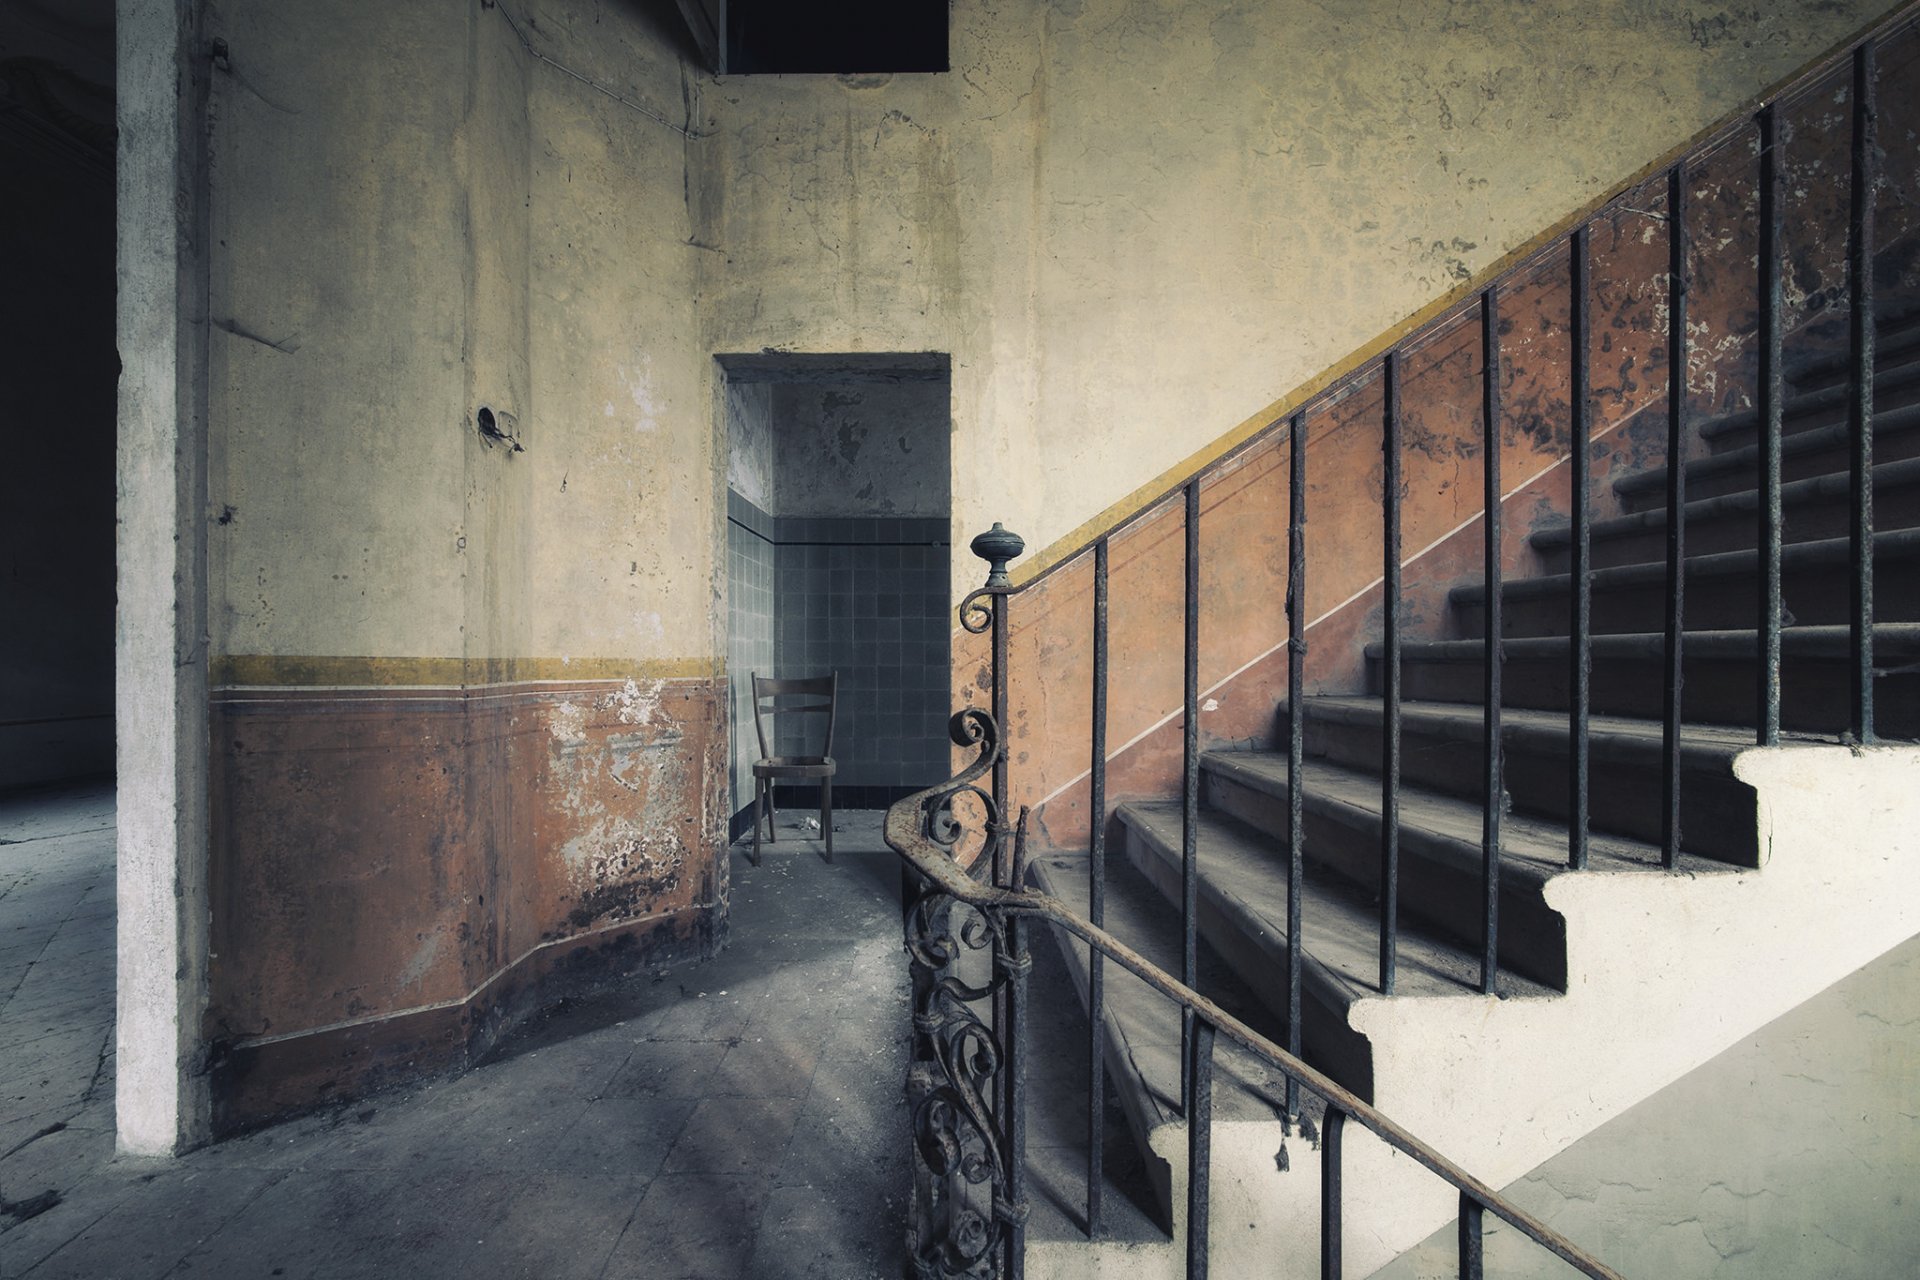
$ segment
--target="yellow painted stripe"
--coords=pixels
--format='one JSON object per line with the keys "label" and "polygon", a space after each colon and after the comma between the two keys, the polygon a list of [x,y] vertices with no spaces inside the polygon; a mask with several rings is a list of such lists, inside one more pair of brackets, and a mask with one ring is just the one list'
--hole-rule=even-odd
{"label": "yellow painted stripe", "polygon": [[1898,5],[1855,35],[1847,37],[1676,146],[1599,197],[1591,200],[1454,288],[1276,400],[1208,444],[1008,571],[1015,585],[1025,583],[1055,565],[1087,550],[1094,542],[1130,518],[1165,498],[1256,434],[1279,422],[1314,396],[1354,374],[1388,350],[1511,273],[1608,206],[1757,113],[1761,106],[1831,68],[1839,56],[1868,38],[1881,39],[1920,14],[1920,4]]}
{"label": "yellow painted stripe", "polygon": [[724,673],[724,659],[707,657],[655,659],[522,657],[514,658],[399,657],[238,654],[213,659],[209,675],[213,686],[326,686],[387,687],[483,685],[532,681],[604,680],[715,679]]}

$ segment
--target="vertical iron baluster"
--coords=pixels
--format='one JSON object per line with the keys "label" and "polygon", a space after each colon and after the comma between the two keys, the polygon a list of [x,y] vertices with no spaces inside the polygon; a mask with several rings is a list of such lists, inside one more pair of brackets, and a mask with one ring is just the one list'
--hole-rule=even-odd
{"label": "vertical iron baluster", "polygon": [[[1287,1043],[1289,1051],[1297,1056],[1302,1052],[1301,905],[1303,872],[1304,814],[1302,766],[1304,751],[1303,669],[1307,648],[1304,636],[1306,599],[1305,494],[1306,437],[1304,415],[1296,412],[1290,421],[1288,568],[1286,603],[1288,618],[1288,689],[1289,731],[1287,772],[1289,801],[1288,836],[1289,855],[1287,917],[1288,973]],[[1286,1119],[1290,1123],[1299,1117],[1299,1084],[1292,1075],[1287,1076]]]}
{"label": "vertical iron baluster", "polygon": [[1492,995],[1497,985],[1498,920],[1501,822],[1504,793],[1501,732],[1502,622],[1502,540],[1500,351],[1497,285],[1484,291],[1481,300],[1483,357],[1482,404],[1484,433],[1483,515],[1484,525],[1485,631],[1483,704],[1483,946],[1481,962],[1481,991]]}
{"label": "vertical iron baluster", "polygon": [[1321,1155],[1321,1280],[1340,1280],[1342,1273],[1342,1153],[1345,1113],[1330,1103],[1323,1117]]}
{"label": "vertical iron baluster", "polygon": [[[1105,863],[1108,606],[1109,542],[1104,536],[1095,543],[1093,642],[1093,683],[1090,816],[1089,917],[1094,925],[1104,927]],[[1087,1187],[1087,1232],[1090,1238],[1099,1235],[1102,1210],[1104,1115],[1104,954],[1098,947],[1089,947],[1090,1070]]]}
{"label": "vertical iron baluster", "polygon": [[[996,594],[992,599],[992,714],[997,725],[1007,726],[1007,663],[1008,633],[1007,616],[1008,596]],[[995,845],[993,874],[995,883],[1007,888],[1010,883],[1010,853],[1004,830],[1007,799],[1007,748],[1003,740],[996,755],[992,772],[992,794],[1001,829]]]}
{"label": "vertical iron baluster", "polygon": [[1401,592],[1401,510],[1401,436],[1398,351],[1386,354],[1383,372],[1384,427],[1383,434],[1383,579],[1384,625],[1382,817],[1380,863],[1380,897],[1379,980],[1382,994],[1392,994],[1396,978],[1399,829],[1398,814],[1401,765],[1401,641],[1399,623]]}
{"label": "vertical iron baluster", "polygon": [[1187,1069],[1188,1093],[1184,1101],[1187,1120],[1189,1151],[1186,1233],[1186,1263],[1188,1280],[1204,1280],[1207,1274],[1213,1063],[1215,1027],[1203,1018],[1196,1018]]}
{"label": "vertical iron baluster", "polygon": [[1573,528],[1571,574],[1572,589],[1569,650],[1570,677],[1569,866],[1584,869],[1588,859],[1591,642],[1590,637],[1591,571],[1590,559],[1591,363],[1589,227],[1583,223],[1571,236],[1572,290],[1570,317],[1572,426],[1570,443]]}
{"label": "vertical iron baluster", "polygon": [[1852,737],[1862,745],[1875,742],[1873,699],[1873,535],[1872,442],[1874,351],[1873,249],[1877,184],[1875,73],[1875,51],[1871,40],[1855,51],[1853,73],[1853,121],[1849,251],[1851,389],[1849,398],[1851,519],[1850,526],[1851,607]]}
{"label": "vertical iron baluster", "polygon": [[1483,1225],[1484,1207],[1467,1192],[1461,1191],[1457,1226],[1458,1242],[1458,1273],[1460,1280],[1483,1280],[1484,1270]]}
{"label": "vertical iron baluster", "polygon": [[1759,384],[1761,428],[1759,530],[1762,578],[1758,602],[1761,650],[1758,668],[1758,744],[1775,745],[1779,741],[1781,678],[1782,541],[1781,454],[1783,389],[1781,314],[1783,302],[1780,263],[1780,176],[1783,144],[1779,136],[1776,104],[1769,104],[1759,113],[1759,272],[1760,316]]}
{"label": "vertical iron baluster", "polygon": [[1677,864],[1680,846],[1680,745],[1683,653],[1684,587],[1685,417],[1688,376],[1685,165],[1683,160],[1670,169],[1668,187],[1669,263],[1668,403],[1666,537],[1667,588],[1664,661],[1663,782],[1662,865],[1670,869]]}
{"label": "vertical iron baluster", "polygon": [[[1182,982],[1197,991],[1197,854],[1199,782],[1199,698],[1198,694],[1199,602],[1199,482],[1196,478],[1185,485],[1184,700],[1182,855],[1183,859],[1182,902],[1183,949]],[[1193,1011],[1182,1007],[1183,1074],[1191,1054]]]}
{"label": "vertical iron baluster", "polygon": [[[1028,979],[1032,966],[1026,939],[1027,921],[1022,915],[1007,912],[1004,917],[1006,978],[1005,993],[1006,1022],[1002,1046],[1007,1111],[1005,1116],[1007,1203],[1005,1280],[1023,1280],[1025,1233],[1027,1210],[1025,1149],[1026,1135],[1025,1082],[1028,1012]],[[1029,814],[1024,806],[1019,817],[1013,861],[1014,883],[1023,886]]]}

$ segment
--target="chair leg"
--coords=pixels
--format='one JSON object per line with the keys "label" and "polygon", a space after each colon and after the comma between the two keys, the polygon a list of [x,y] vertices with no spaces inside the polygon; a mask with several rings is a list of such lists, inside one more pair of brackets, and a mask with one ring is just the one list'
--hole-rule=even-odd
{"label": "chair leg", "polygon": [[777,811],[774,788],[774,781],[771,777],[763,780],[766,794],[767,826],[767,839],[769,843],[777,842],[777,831],[776,827]]}
{"label": "chair leg", "polygon": [[753,804],[753,840],[751,860],[754,866],[762,865],[761,843],[762,832],[761,827],[763,780],[755,778],[755,798]]}
{"label": "chair leg", "polygon": [[824,860],[831,865],[833,861],[832,787],[832,777],[823,777],[821,783],[821,822],[825,844]]}

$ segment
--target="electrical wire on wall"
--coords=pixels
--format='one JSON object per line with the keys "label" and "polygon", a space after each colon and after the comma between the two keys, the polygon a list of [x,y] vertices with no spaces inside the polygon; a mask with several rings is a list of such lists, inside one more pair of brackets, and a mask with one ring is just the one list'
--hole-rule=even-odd
{"label": "electrical wire on wall", "polygon": [[[699,139],[710,135],[689,129],[668,119],[651,108],[568,67],[545,54],[535,47],[520,24],[501,0],[489,0],[486,6],[498,10],[522,47],[530,56],[626,107],[649,120],[688,139]],[[693,86],[693,114],[698,118],[698,81]]]}

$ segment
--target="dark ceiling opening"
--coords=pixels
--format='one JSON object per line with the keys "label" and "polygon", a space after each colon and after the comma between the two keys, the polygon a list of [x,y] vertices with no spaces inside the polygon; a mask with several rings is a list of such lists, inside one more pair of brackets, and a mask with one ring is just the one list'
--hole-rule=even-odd
{"label": "dark ceiling opening", "polygon": [[729,0],[725,7],[728,74],[944,72],[948,70],[948,0],[814,0],[810,3],[793,0]]}

